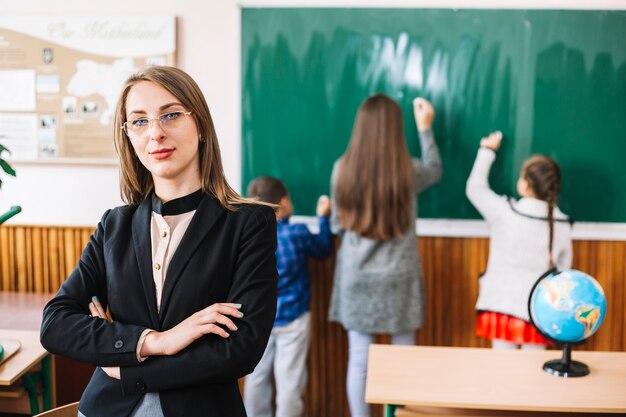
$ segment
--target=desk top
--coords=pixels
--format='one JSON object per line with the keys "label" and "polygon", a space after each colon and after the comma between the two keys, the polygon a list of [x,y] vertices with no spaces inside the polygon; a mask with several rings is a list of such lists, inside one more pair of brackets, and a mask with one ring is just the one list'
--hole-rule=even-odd
{"label": "desk top", "polygon": [[477,348],[371,345],[369,356],[366,391],[366,401],[371,403],[496,410],[514,410],[568,412],[601,412],[605,413],[626,412],[626,352],[594,352],[573,350],[572,359],[586,363],[592,372],[588,376],[576,378],[564,378],[553,376],[543,371],[543,362],[553,359],[560,359],[562,352],[554,350],[540,351],[498,350]]}
{"label": "desk top", "polygon": [[48,301],[55,295],[47,293],[40,294],[32,293],[25,293],[0,291],[0,329],[29,330],[39,330],[42,318],[43,309]]}
{"label": "desk top", "polygon": [[44,358],[48,353],[41,345],[39,341],[39,331],[17,330],[4,330],[0,329],[0,339],[15,339],[21,342],[21,348],[5,362],[0,367],[0,386],[7,386],[11,385],[16,381],[33,366]]}

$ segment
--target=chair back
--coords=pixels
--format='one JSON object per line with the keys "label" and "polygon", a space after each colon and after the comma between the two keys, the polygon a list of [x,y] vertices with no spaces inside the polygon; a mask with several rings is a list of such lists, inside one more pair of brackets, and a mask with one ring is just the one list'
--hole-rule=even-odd
{"label": "chair back", "polygon": [[74,403],[68,404],[36,415],[35,417],[78,417],[78,402]]}

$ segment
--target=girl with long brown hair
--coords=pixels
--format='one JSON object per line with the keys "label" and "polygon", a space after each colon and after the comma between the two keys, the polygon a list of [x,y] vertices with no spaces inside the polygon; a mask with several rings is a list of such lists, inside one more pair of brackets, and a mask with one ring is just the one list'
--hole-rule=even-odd
{"label": "girl with long brown hair", "polygon": [[414,112],[421,145],[421,159],[411,158],[403,132],[402,111],[397,103],[383,94],[377,94],[366,99],[358,110],[349,145],[344,155],[335,164],[331,179],[331,191],[333,202],[332,222],[335,229],[340,231],[341,243],[337,257],[329,319],[343,325],[349,335],[349,358],[347,384],[349,405],[353,417],[369,417],[370,411],[364,399],[368,347],[376,333],[391,334],[393,344],[415,344],[415,330],[422,326],[424,318],[424,285],[416,242],[415,219],[417,211],[416,198],[418,194],[439,181],[442,171],[440,157],[431,128],[434,117],[434,110],[430,102],[421,98],[414,100]]}
{"label": "girl with long brown hair", "polygon": [[486,271],[479,280],[479,294],[476,308],[478,312],[476,334],[492,341],[492,347],[498,349],[513,349],[521,345],[522,349],[543,349],[548,342],[530,325],[527,306],[529,295],[536,280],[549,268],[567,269],[571,267],[572,256],[571,225],[570,219],[560,211],[556,204],[560,189],[561,172],[557,163],[549,157],[538,155],[530,158],[524,162],[517,184],[517,191],[522,199],[514,200],[496,194],[489,186],[488,179],[491,166],[495,160],[502,138],[501,132],[494,132],[481,140],[477,157],[467,183],[466,192],[469,199],[486,221],[490,230],[490,241],[489,258]]}

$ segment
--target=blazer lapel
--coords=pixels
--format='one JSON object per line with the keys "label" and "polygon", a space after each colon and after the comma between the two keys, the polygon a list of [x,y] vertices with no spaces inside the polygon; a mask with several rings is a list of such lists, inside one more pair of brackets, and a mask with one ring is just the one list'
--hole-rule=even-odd
{"label": "blazer lapel", "polygon": [[133,215],[132,230],[133,242],[138,268],[148,307],[152,328],[156,330],[160,330],[156,300],[156,294],[154,281],[152,271],[152,258],[151,221],[151,202],[150,198],[146,198],[141,204]]}
{"label": "blazer lapel", "polygon": [[161,322],[167,311],[172,292],[175,287],[176,283],[180,278],[188,262],[199,246],[206,237],[210,230],[224,213],[224,209],[216,199],[208,195],[204,195],[177,249],[172,258],[168,268],[162,294],[160,313]]}

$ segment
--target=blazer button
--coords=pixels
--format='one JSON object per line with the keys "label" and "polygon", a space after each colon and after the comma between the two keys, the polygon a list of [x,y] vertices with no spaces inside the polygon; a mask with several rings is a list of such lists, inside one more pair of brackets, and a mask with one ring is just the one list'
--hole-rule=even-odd
{"label": "blazer button", "polygon": [[136,384],[136,387],[140,390],[138,391],[142,392],[142,393],[146,391],[146,387],[144,383],[142,381],[138,381]]}
{"label": "blazer button", "polygon": [[117,340],[114,345],[115,348],[118,349],[122,348],[124,344],[122,340]]}

